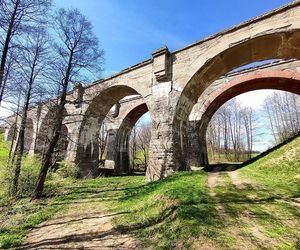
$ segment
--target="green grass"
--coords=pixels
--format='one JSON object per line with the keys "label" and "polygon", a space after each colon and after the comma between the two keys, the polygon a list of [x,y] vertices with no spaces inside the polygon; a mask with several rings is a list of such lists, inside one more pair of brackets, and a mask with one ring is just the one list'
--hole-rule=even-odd
{"label": "green grass", "polygon": [[207,174],[203,172],[198,172],[194,173],[178,173],[171,177],[164,179],[163,181],[151,183],[143,186],[138,189],[130,189],[125,192],[124,197],[115,203],[115,211],[120,212],[127,212],[113,221],[118,229],[125,232],[131,232],[141,239],[144,245],[155,247],[159,249],[171,249],[175,248],[188,249],[194,244],[195,240],[202,239],[212,239],[219,236],[219,229],[222,225],[221,221],[217,216],[213,199],[209,195],[206,185],[207,179]]}
{"label": "green grass", "polygon": [[[140,240],[142,245],[154,249],[196,249],[202,245],[209,249],[242,249],[245,243],[251,249],[300,249],[299,233],[297,227],[300,223],[300,210],[292,204],[299,195],[299,154],[293,152],[299,152],[300,137],[285,146],[237,172],[241,179],[250,183],[242,188],[238,188],[232,184],[231,180],[227,173],[221,173],[217,179],[217,185],[213,190],[217,196],[211,196],[207,184],[208,174],[201,171],[191,173],[183,172],[177,173],[163,180],[146,184],[144,176],[132,176],[77,180],[59,178],[54,172],[47,182],[47,197],[37,202],[29,202],[29,198],[23,198],[16,200],[10,200],[5,204],[0,205],[0,249],[19,247],[22,239],[33,227],[59,213],[63,214],[71,204],[92,204],[96,207],[104,204],[112,212],[118,214],[113,220],[114,225],[119,231],[132,234]],[[224,208],[226,213],[225,218],[219,215],[220,204]],[[5,156],[4,149],[0,149],[4,162]],[[261,235],[255,234],[255,226]],[[0,140],[1,146],[6,146]]]}
{"label": "green grass", "polygon": [[[300,138],[298,137],[288,144],[271,153],[257,161],[237,171],[238,175],[246,183],[243,188],[233,185],[227,173],[223,173],[219,176],[219,180],[224,184],[214,188],[217,194],[216,198],[220,204],[223,204],[227,217],[227,227],[235,227],[239,228],[239,233],[244,239],[248,239],[248,244],[258,249],[299,249],[300,239],[300,234],[299,230],[300,220],[299,202],[300,194],[300,159],[299,155],[300,149]],[[257,236],[257,229],[259,232]]]}
{"label": "green grass", "polygon": [[16,202],[13,202],[5,207],[1,207],[0,213],[1,213],[0,219],[5,222],[0,226],[0,249],[7,249],[19,246],[21,243],[23,237],[27,234],[30,229],[44,221],[50,218],[56,213],[63,210],[65,207],[62,205],[55,205],[55,198],[53,201],[45,200],[37,202],[30,202],[29,199],[22,199]]}
{"label": "green grass", "polygon": [[[280,197],[275,194],[262,185],[260,186],[255,185],[255,187],[247,185],[243,188],[238,188],[231,183],[230,179],[227,175],[227,173],[223,173],[219,178],[223,180],[224,185],[215,188],[216,196],[217,201],[224,206],[226,213],[226,222],[225,239],[230,233],[230,228],[236,228],[240,237],[246,241],[250,248],[261,249],[295,249],[296,245],[300,238],[300,235],[297,226],[300,222],[300,213],[298,208],[281,201],[281,199],[286,199],[286,197]],[[257,235],[256,230],[260,232]]]}
{"label": "green grass", "polygon": [[277,195],[299,196],[300,192],[300,137],[298,137],[286,145],[278,149],[264,157],[244,168],[239,171],[240,175],[246,178],[250,178],[257,183],[263,185],[267,189],[273,193]]}
{"label": "green grass", "polygon": [[40,160],[36,157],[27,157],[23,159],[21,173],[19,182],[20,192],[24,198],[16,199],[9,197],[7,192],[9,188],[9,181],[11,170],[8,169],[7,165],[7,161],[10,143],[3,140],[3,134],[0,134],[0,181],[1,185],[0,196],[0,249],[12,248],[20,245],[22,239],[31,228],[48,219],[56,213],[63,210],[65,204],[55,205],[57,198],[53,196],[56,192],[70,181],[69,179],[62,179],[57,177],[59,176],[54,177],[54,174],[50,174],[46,186],[46,193],[53,197],[36,202],[31,202],[29,197],[31,193],[30,191],[34,187],[35,181],[34,177],[38,175]]}
{"label": "green grass", "polygon": [[[9,153],[9,147],[10,143],[4,141],[4,134],[2,133],[0,133],[0,181],[3,180],[5,173],[6,170],[5,169],[6,164],[8,155]],[[1,189],[0,192],[0,196],[1,198],[2,191]]]}

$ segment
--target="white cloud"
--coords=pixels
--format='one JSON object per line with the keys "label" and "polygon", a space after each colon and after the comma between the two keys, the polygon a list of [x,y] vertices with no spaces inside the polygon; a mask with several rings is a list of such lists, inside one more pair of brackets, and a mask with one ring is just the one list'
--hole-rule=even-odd
{"label": "white cloud", "polygon": [[242,106],[247,107],[252,107],[252,108],[257,110],[260,109],[260,108],[267,96],[279,90],[256,90],[254,91],[247,92],[236,97],[237,100]]}

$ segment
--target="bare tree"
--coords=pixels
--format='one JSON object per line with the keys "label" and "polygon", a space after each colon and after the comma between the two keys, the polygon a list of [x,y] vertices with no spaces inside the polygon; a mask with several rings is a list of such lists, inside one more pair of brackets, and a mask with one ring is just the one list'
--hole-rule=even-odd
{"label": "bare tree", "polygon": [[142,157],[143,157],[142,162],[146,171],[148,164],[149,148],[151,137],[151,129],[150,124],[141,124],[136,137],[137,137],[137,148]]}
{"label": "bare tree", "polygon": [[76,9],[66,10],[61,8],[54,17],[54,23],[53,28],[57,35],[57,41],[55,44],[56,56],[59,60],[56,64],[56,70],[61,73],[61,77],[59,78],[60,88],[59,102],[58,102],[56,119],[53,128],[53,135],[42,161],[42,164],[39,176],[34,193],[32,198],[35,199],[41,197],[43,190],[46,177],[48,170],[51,165],[51,160],[54,149],[58,141],[63,121],[64,113],[64,109],[66,102],[67,91],[70,83],[74,82],[74,77],[79,77],[82,72],[89,72],[96,69],[101,70],[100,66],[103,59],[103,51],[99,49],[98,39],[94,35],[91,23]]}
{"label": "bare tree", "polygon": [[104,161],[104,157],[106,149],[107,144],[108,132],[106,127],[104,123],[103,124],[100,129],[99,138],[98,136],[99,146],[99,159],[102,164]]}
{"label": "bare tree", "polygon": [[[252,108],[243,108],[237,103],[235,99],[233,99],[223,105],[214,115],[211,120],[209,124],[206,137],[208,144],[208,148],[211,152],[214,162],[218,156],[218,160],[220,160],[223,153],[225,154],[224,160],[235,161],[239,161],[244,160],[245,153],[247,154],[247,158],[251,158],[253,150],[253,145],[257,131],[256,133],[257,128],[256,119]],[[234,157],[231,157],[232,153]]]}
{"label": "bare tree", "polygon": [[252,155],[253,148],[254,132],[255,127],[254,126],[255,119],[254,116],[253,109],[249,107],[241,109],[241,113],[242,123],[243,123],[246,140],[247,149],[248,159],[251,159]]}
{"label": "bare tree", "polygon": [[273,137],[275,144],[277,144],[285,140],[291,136],[299,132],[300,128],[299,116],[300,112],[300,97],[294,94],[286,92],[275,92],[266,98],[263,105],[263,109],[269,122],[269,125],[272,131]]}
{"label": "bare tree", "polygon": [[[4,0],[0,2],[0,14],[1,42],[2,48],[0,68],[0,93],[4,93],[4,88],[3,84],[4,82],[5,70],[8,56],[11,49],[16,46],[17,43],[13,44],[14,38],[22,34],[27,33],[31,30],[32,26],[37,23],[41,24],[42,23],[46,13],[48,11],[52,1],[50,0]],[[1,94],[0,105],[1,103],[3,94]]]}

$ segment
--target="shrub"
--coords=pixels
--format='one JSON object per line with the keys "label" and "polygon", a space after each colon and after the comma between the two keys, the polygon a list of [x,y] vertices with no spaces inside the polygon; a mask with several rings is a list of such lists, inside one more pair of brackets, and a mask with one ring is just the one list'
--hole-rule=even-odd
{"label": "shrub", "polygon": [[65,160],[58,163],[59,165],[57,172],[57,173],[62,176],[60,177],[67,178],[75,179],[79,177],[79,168],[75,163]]}
{"label": "shrub", "polygon": [[23,158],[20,176],[19,181],[18,196],[28,196],[32,194],[34,190],[39,174],[41,163],[41,159],[37,156],[27,156]]}
{"label": "shrub", "polygon": [[[19,197],[23,197],[31,195],[35,187],[38,177],[40,169],[41,159],[37,156],[27,156],[23,157],[22,162],[20,174],[18,184],[18,189],[17,196]],[[9,166],[5,164],[2,169],[3,170],[2,175],[0,181],[4,188],[2,195],[3,196],[10,196],[11,186],[12,181],[15,173],[14,165],[9,165]]]}

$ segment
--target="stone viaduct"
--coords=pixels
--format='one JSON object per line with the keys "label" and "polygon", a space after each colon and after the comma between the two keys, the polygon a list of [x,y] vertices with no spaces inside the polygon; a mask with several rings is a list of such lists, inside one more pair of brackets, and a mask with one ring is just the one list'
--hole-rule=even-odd
{"label": "stone viaduct", "polygon": [[[66,112],[63,133],[68,139],[62,142],[64,153],[63,157],[78,164],[82,171],[96,173],[99,162],[99,155],[98,136],[101,125],[105,122],[109,128],[109,144],[114,146],[109,148],[106,166],[115,169],[116,173],[128,171],[128,136],[135,123],[144,113],[149,112],[152,121],[150,151],[150,160],[146,175],[148,181],[158,180],[181,170],[188,170],[191,164],[208,165],[205,135],[207,126],[210,119],[219,107],[228,100],[244,92],[259,89],[278,89],[300,94],[300,35],[300,2],[299,0],[251,20],[175,51],[169,52],[167,47],[160,48],[152,53],[152,58],[124,70],[108,78],[96,81],[87,86],[77,84],[68,95],[68,101],[65,107]],[[29,115],[26,136],[27,140],[26,147],[29,153],[42,152],[41,138],[51,134],[51,118],[55,112],[50,102],[31,108]],[[272,63],[237,72],[233,71],[244,65],[272,59]],[[200,140],[188,140],[192,125],[200,131]],[[11,126],[6,129],[6,139],[12,139],[11,129],[14,125],[15,116],[7,118]],[[137,96],[130,100],[124,101],[127,96]]]}

